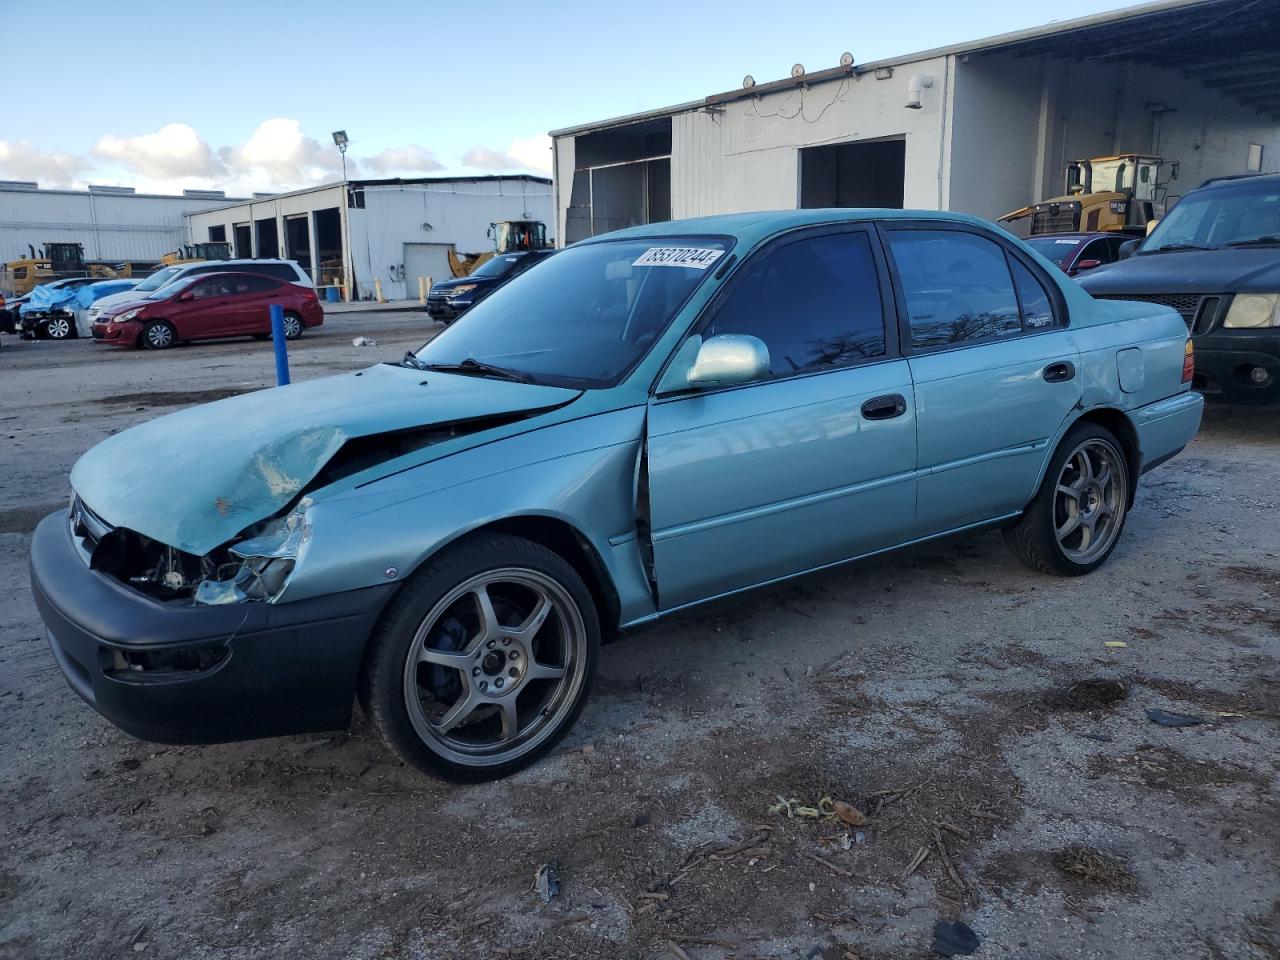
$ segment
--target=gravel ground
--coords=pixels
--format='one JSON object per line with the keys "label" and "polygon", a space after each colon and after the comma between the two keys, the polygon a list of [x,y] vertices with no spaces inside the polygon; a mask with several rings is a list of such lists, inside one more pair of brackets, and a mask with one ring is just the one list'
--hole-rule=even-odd
{"label": "gravel ground", "polygon": [[[29,591],[26,558],[30,529],[67,499],[66,473],[81,451],[112,432],[181,406],[273,382],[270,345],[243,342],[189,347],[162,354],[110,352],[91,343],[21,343],[7,337],[0,354],[0,581],[9,584],[0,611],[0,810],[0,958],[201,958],[758,957],[884,960],[928,957],[936,920],[964,920],[982,939],[977,957],[1252,960],[1280,957],[1280,752],[1276,748],[1280,709],[1280,417],[1211,412],[1199,439],[1179,458],[1145,478],[1121,545],[1102,572],[1071,582],[1035,575],[1014,562],[995,532],[976,534],[801,580],[679,618],[605,648],[596,696],[559,754],[505,782],[464,788],[430,781],[396,763],[359,717],[348,732],[202,748],[163,747],[135,741],[102,721],[74,696],[53,665]],[[396,358],[437,328],[419,314],[337,316],[290,348],[295,380]],[[1176,730],[1152,723],[1146,707],[1198,715],[1208,722]],[[531,888],[539,865],[554,864],[562,893],[546,903]],[[378,339],[377,348],[351,346],[359,334]]]}

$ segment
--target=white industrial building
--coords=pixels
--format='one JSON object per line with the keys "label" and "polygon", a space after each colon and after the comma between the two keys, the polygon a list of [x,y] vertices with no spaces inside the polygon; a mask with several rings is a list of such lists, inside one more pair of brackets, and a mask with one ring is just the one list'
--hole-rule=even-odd
{"label": "white industrial building", "polygon": [[551,180],[527,175],[350,180],[191,213],[187,217],[187,239],[192,242],[229,240],[237,257],[283,257],[294,260],[313,274],[317,286],[343,285],[350,299],[370,300],[379,286],[386,299],[417,298],[420,278],[442,279],[452,276],[447,253],[480,253],[494,248],[489,226],[500,220],[538,220],[547,224],[550,236],[553,210]]}
{"label": "white industrial building", "polygon": [[83,245],[86,260],[125,261],[156,261],[182,244],[187,236],[183,214],[229,201],[221,191],[185,191],[182,196],[140,194],[128,187],[92,186],[85,190],[40,189],[35,181],[0,181],[0,263],[20,259],[49,242],[77,242]]}
{"label": "white industrial building", "polygon": [[1168,186],[1168,200],[1193,188],[1207,177],[1280,168],[1280,5],[1270,0],[1169,0],[868,64],[842,66],[757,85],[748,77],[743,88],[660,110],[553,131],[557,234],[565,243],[633,224],[747,210],[856,206],[957,210],[989,218],[1062,193],[1067,160],[1147,151],[1180,162],[1180,177]]}

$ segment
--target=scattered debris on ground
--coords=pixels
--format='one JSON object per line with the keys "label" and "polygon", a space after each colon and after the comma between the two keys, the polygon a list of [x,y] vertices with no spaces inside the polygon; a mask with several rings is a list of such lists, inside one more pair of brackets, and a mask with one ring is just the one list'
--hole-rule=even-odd
{"label": "scattered debris on ground", "polygon": [[1088,883],[1115,890],[1131,892],[1137,889],[1137,879],[1125,858],[1085,845],[1072,845],[1057,851],[1053,856],[1054,865],[1062,872],[1078,878]]}
{"label": "scattered debris on ground", "polygon": [[940,920],[935,924],[932,951],[946,957],[973,954],[979,947],[981,942],[979,936],[966,924],[961,921],[952,921]]}
{"label": "scattered debris on ground", "polygon": [[1125,699],[1128,695],[1128,687],[1123,683],[1114,679],[1093,678],[1074,683],[1067,687],[1053,689],[1045,695],[1044,702],[1049,708],[1084,712],[1105,708]]}
{"label": "scattered debris on ground", "polygon": [[1158,725],[1166,727],[1184,727],[1200,725],[1208,722],[1208,718],[1201,716],[1171,712],[1156,708],[1146,708],[1145,713],[1149,720]]}
{"label": "scattered debris on ground", "polygon": [[533,888],[545,902],[549,902],[561,893],[561,883],[559,878],[557,865],[550,863],[544,863],[538,867],[535,873]]}

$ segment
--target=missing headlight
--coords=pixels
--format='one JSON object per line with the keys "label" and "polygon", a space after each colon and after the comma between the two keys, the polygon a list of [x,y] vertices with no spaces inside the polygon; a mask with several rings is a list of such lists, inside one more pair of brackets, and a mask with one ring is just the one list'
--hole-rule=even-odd
{"label": "missing headlight", "polygon": [[255,529],[248,538],[230,545],[228,552],[240,561],[238,565],[227,565],[218,569],[221,575],[202,579],[196,587],[194,596],[197,603],[213,605],[257,601],[270,601],[282,591],[294,567],[300,551],[310,538],[311,530],[307,514],[311,501],[305,498],[288,515],[266,521]]}

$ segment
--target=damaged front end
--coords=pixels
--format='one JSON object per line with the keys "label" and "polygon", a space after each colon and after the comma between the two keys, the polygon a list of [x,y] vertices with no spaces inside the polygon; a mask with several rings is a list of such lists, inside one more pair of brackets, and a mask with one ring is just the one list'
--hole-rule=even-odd
{"label": "damaged front end", "polygon": [[311,533],[307,512],[312,502],[306,497],[286,514],[254,524],[240,536],[202,556],[195,556],[123,527],[112,528],[86,506],[77,495],[73,500],[69,519],[73,540],[90,567],[163,602],[187,600],[196,604],[213,605],[254,601],[271,602],[281,594]]}

